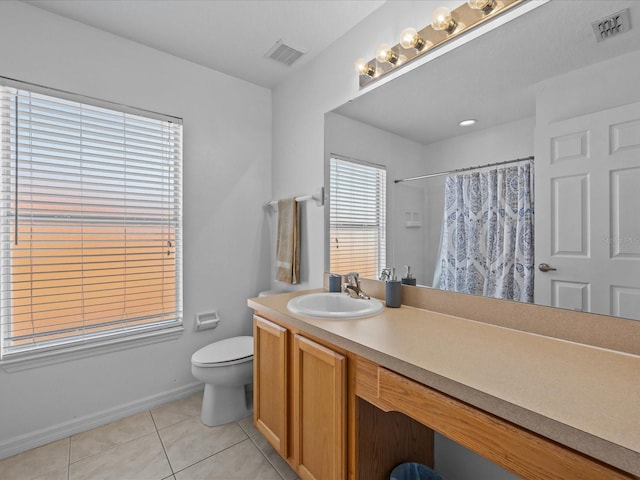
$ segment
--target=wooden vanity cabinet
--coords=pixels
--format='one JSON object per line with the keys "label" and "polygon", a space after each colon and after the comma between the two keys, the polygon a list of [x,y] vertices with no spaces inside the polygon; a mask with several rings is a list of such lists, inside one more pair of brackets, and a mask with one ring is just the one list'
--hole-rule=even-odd
{"label": "wooden vanity cabinet", "polygon": [[254,422],[257,428],[296,471],[302,480],[346,480],[346,453],[347,363],[344,355],[299,333],[260,316],[254,314]]}
{"label": "wooden vanity cabinet", "polygon": [[299,476],[303,480],[344,479],[346,475],[346,357],[296,333],[293,337],[293,411],[294,451]]}
{"label": "wooden vanity cabinet", "polygon": [[287,395],[288,387],[287,364],[287,337],[288,333],[286,329],[261,317],[254,316],[253,332],[254,336],[254,423],[257,428],[279,454],[286,458],[288,457],[288,446],[287,421],[289,412]]}
{"label": "wooden vanity cabinet", "polygon": [[[401,321],[409,331],[422,332],[423,322],[429,320],[441,339],[449,338],[451,332],[477,333],[480,325],[461,319],[456,324],[436,322],[431,316],[439,313],[414,309],[391,309],[364,322],[352,322],[347,329],[343,324],[307,322],[288,314],[283,300],[262,301],[252,298],[249,303],[256,313],[254,317],[254,418],[256,426],[303,480],[388,480],[391,470],[400,463],[413,461],[434,467],[434,431],[527,480],[568,479],[638,480],[637,450],[623,449],[622,444],[604,443],[604,438],[592,437],[549,416],[545,430],[554,434],[549,437],[531,427],[531,413],[520,406],[488,395],[476,402],[437,388],[418,364],[394,357],[393,351],[404,344],[397,339],[381,339]],[[559,363],[566,355],[592,355],[588,345],[567,344],[522,333],[514,334],[507,328],[482,327],[488,341],[507,338],[530,349],[530,342],[554,347]],[[606,361],[625,369],[625,378],[631,378],[637,364],[635,359],[607,351]],[[595,412],[601,419],[614,418],[622,428],[622,417]],[[626,402],[624,412],[636,413],[635,404]],[[572,389],[557,385],[563,395],[572,396]],[[455,385],[453,380],[440,377],[441,385]],[[457,383],[454,391],[463,391],[472,387]],[[601,378],[614,367],[598,369]],[[621,381],[610,383],[615,389],[627,384]],[[520,372],[529,371],[521,361]],[[589,456],[589,451],[596,451],[598,458]],[[528,355],[534,360],[537,354],[532,350]],[[639,416],[630,414],[630,423]],[[581,378],[583,383],[590,385],[588,378]],[[598,451],[599,445],[611,452]],[[413,357],[422,362],[417,352]]]}

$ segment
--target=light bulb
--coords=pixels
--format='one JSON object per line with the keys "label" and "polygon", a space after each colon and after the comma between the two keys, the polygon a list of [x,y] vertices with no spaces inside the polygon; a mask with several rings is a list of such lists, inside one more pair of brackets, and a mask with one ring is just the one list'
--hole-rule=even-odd
{"label": "light bulb", "polygon": [[386,62],[390,63],[394,65],[398,62],[399,58],[398,56],[392,49],[388,44],[382,43],[376,50],[375,57],[378,62],[382,63]]}
{"label": "light bulb", "polygon": [[427,43],[424,39],[420,36],[415,28],[409,27],[401,32],[401,37],[400,44],[403,48],[407,49],[414,48],[417,50],[422,50]]}
{"label": "light bulb", "polygon": [[457,22],[453,18],[449,9],[445,7],[439,7],[433,12],[432,17],[432,21],[431,25],[435,30],[440,31],[444,31],[449,34],[453,32],[457,26]]}
{"label": "light bulb", "polygon": [[356,61],[354,65],[356,72],[360,75],[366,75],[371,77],[375,74],[375,70],[365,59],[361,58]]}
{"label": "light bulb", "polygon": [[496,0],[468,0],[467,3],[470,8],[477,10],[481,10],[485,14],[489,13],[495,8],[496,4]]}

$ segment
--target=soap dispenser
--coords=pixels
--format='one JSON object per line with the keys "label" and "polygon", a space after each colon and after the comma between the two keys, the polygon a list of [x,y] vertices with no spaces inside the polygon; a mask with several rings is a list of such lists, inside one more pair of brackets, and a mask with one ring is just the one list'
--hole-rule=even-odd
{"label": "soap dispenser", "polygon": [[406,265],[408,266],[405,266],[405,276],[401,279],[401,283],[404,284],[409,285],[416,286],[416,279],[412,274],[410,270],[410,266]]}
{"label": "soap dispenser", "polygon": [[401,282],[397,278],[395,272],[395,268],[393,268],[389,277],[386,282],[386,303],[387,307],[396,308],[401,307]]}

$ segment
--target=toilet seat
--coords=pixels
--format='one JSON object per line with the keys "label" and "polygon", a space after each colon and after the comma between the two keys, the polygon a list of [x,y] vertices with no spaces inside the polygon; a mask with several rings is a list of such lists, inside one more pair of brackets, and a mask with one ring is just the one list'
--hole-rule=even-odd
{"label": "toilet seat", "polygon": [[191,359],[192,365],[206,367],[226,366],[251,361],[253,357],[253,337],[249,336],[239,336],[218,341],[201,348],[193,354]]}

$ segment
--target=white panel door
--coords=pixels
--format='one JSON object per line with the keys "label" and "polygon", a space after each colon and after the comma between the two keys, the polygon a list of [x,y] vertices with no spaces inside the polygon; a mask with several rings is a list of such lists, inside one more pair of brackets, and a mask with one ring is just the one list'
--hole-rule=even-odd
{"label": "white panel door", "polygon": [[535,255],[539,267],[535,277],[535,303],[625,317],[640,320],[640,103],[636,103],[537,127],[536,131],[535,190]]}

